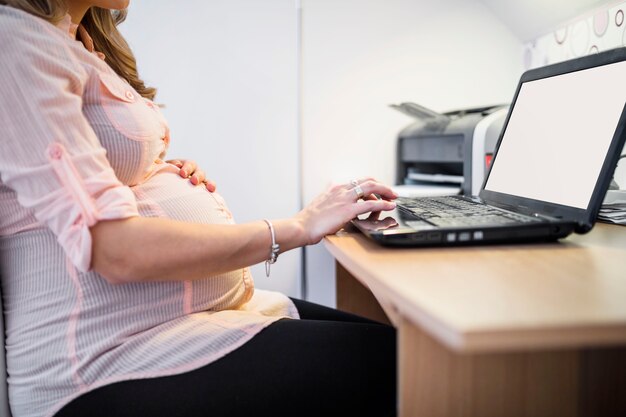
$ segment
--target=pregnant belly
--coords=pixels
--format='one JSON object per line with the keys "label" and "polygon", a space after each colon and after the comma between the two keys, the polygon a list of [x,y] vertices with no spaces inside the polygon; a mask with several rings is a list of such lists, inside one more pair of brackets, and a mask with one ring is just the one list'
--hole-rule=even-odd
{"label": "pregnant belly", "polygon": [[203,185],[193,186],[189,180],[180,177],[177,172],[179,168],[171,167],[166,167],[147,181],[132,188],[137,199],[140,215],[147,217],[162,217],[194,223],[215,224],[234,224],[232,216],[223,199],[218,193],[209,193]]}
{"label": "pregnant belly", "polygon": [[[178,174],[178,168],[172,167],[166,167],[147,181],[131,188],[134,192],[137,200],[140,215],[144,217],[159,217],[199,224],[234,224],[234,220],[223,199],[219,194],[208,192],[204,186],[193,186],[188,179],[181,178]],[[189,313],[210,310],[219,310],[238,307],[249,300],[253,293],[253,281],[248,268],[244,268],[199,280],[185,282],[185,310]],[[207,244],[219,244],[219,242],[207,242]]]}

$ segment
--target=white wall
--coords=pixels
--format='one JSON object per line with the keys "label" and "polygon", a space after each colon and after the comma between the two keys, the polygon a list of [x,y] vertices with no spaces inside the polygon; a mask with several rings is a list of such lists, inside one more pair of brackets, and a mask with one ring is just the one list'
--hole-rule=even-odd
{"label": "white wall", "polygon": [[[549,32],[525,44],[524,55],[524,62],[525,68],[533,68],[615,48],[626,46],[626,1],[604,1],[605,4],[568,21],[560,23]],[[626,160],[622,159],[618,164],[614,177],[621,189],[626,189]],[[621,153],[626,155],[626,146]]]}
{"label": "white wall", "polygon": [[[304,196],[308,201],[332,182],[347,182],[352,178],[371,175],[389,184],[394,181],[396,134],[412,120],[389,108],[388,104],[406,101],[414,101],[440,111],[470,106],[497,104],[511,101],[522,67],[522,44],[481,2],[473,0],[303,0],[303,81]],[[334,304],[334,266],[331,257],[319,246],[307,249],[308,294],[310,299],[330,305]]]}
{"label": "white wall", "polygon": [[[303,0],[302,88],[303,94],[303,194],[307,201],[334,181],[339,182],[370,174],[388,183],[393,183],[396,133],[412,120],[388,108],[388,104],[411,100],[440,110],[510,101],[521,67],[521,44],[479,0]],[[297,94],[297,23],[294,0],[188,0],[184,2],[135,0],[131,5],[129,18],[122,28],[138,58],[140,72],[149,83],[159,87],[158,101],[165,103],[173,135],[170,157],[195,158],[215,181],[239,221],[290,216],[297,211],[299,190]],[[330,258],[320,246],[307,250],[308,299],[334,305],[334,266]],[[268,281],[259,267],[254,271],[257,286],[299,295],[300,252],[282,255]]]}
{"label": "white wall", "polygon": [[586,11],[607,3],[615,2],[615,0],[478,0],[487,5],[522,41],[527,41],[549,32],[557,26],[571,19],[579,16]]}
{"label": "white wall", "polygon": [[[172,141],[169,157],[194,159],[217,182],[218,190],[226,199],[237,221],[243,222],[268,218],[284,218],[297,212],[299,203],[296,114],[296,20],[293,0],[187,0],[183,2],[161,0],[131,1],[128,20],[121,27],[138,59],[140,73],[148,83],[159,88],[157,101],[166,104],[164,111],[171,127]],[[280,256],[279,262],[272,267],[272,275],[268,280],[261,265],[252,269],[257,287],[279,290],[293,296],[299,296],[300,251],[294,251]]]}

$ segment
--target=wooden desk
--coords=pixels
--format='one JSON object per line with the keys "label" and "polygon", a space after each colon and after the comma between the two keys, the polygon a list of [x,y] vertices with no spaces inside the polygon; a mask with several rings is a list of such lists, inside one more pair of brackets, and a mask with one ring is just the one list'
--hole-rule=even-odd
{"label": "wooden desk", "polygon": [[398,331],[400,416],[626,416],[626,264],[626,227],[597,224],[589,234],[572,236],[560,243],[452,248],[391,249],[378,246],[357,232],[344,232],[325,238],[325,246],[337,261],[337,308],[384,320],[388,317]]}

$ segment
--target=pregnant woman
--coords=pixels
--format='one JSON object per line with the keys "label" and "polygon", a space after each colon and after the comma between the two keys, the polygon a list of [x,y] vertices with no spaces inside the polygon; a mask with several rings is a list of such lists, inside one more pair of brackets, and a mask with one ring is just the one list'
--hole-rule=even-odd
{"label": "pregnant woman", "polygon": [[326,415],[395,416],[395,333],[391,327],[268,291],[255,290],[248,266],[265,261],[268,268],[283,251],[318,242],[358,214],[394,209],[394,194],[389,188],[369,178],[329,189],[293,218],[236,225],[223,199],[199,170],[188,180],[194,166],[163,162],[170,138],[168,126],[152,99],[156,93],[138,78],[134,57],[115,26],[123,19],[128,0],[0,0],[0,271],[6,328],[6,349],[10,401],[13,417],[76,416],[232,416],[255,415],[318,416]]}

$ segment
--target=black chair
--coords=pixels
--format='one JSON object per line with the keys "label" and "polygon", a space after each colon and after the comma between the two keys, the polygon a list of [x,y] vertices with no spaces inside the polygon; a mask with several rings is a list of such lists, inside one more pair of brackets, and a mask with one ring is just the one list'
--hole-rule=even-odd
{"label": "black chair", "polygon": [[9,406],[7,381],[6,362],[5,338],[3,313],[2,298],[1,291],[0,294],[0,335],[2,339],[2,348],[0,354],[0,417],[11,417],[11,414]]}

